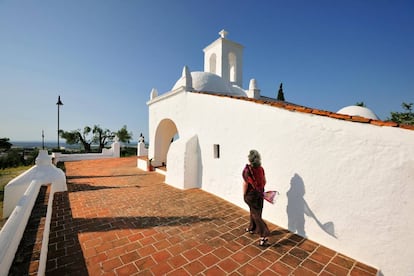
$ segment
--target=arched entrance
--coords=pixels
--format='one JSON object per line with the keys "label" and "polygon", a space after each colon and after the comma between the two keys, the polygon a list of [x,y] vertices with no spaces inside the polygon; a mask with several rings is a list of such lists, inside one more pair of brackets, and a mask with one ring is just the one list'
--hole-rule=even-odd
{"label": "arched entrance", "polygon": [[167,166],[167,154],[169,149],[172,142],[178,139],[179,136],[176,124],[170,119],[163,119],[159,124],[157,128],[155,133],[154,154],[152,164],[156,167],[163,166]]}
{"label": "arched entrance", "polygon": [[162,119],[158,125],[155,132],[154,146],[153,150],[154,150],[152,163],[154,167],[160,167],[165,166],[166,174],[165,183],[169,184],[178,188],[184,189],[201,187],[202,171],[201,151],[197,135],[187,133],[186,135],[180,137],[177,126],[173,120],[169,119]]}

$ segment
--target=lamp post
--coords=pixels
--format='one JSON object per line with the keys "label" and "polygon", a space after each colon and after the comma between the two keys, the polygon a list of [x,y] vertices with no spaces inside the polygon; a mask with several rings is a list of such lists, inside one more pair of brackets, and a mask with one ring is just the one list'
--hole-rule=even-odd
{"label": "lamp post", "polygon": [[58,150],[60,149],[59,140],[59,132],[60,128],[59,123],[59,114],[60,106],[64,104],[62,102],[59,95],[58,97],[58,102],[56,104],[58,109],[57,126],[57,144]]}
{"label": "lamp post", "polygon": [[42,130],[42,148],[44,151],[44,130]]}

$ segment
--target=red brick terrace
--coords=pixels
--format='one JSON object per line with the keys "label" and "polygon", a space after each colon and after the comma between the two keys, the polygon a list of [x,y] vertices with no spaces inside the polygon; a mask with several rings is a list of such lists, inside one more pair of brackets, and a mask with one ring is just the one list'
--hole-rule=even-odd
{"label": "red brick terrace", "polygon": [[[265,248],[257,246],[258,237],[244,232],[249,218],[248,212],[218,197],[198,189],[194,189],[182,191],[165,184],[163,175],[153,172],[142,171],[136,167],[136,157],[126,158],[72,162],[65,163],[68,188],[68,192],[55,193],[46,271],[46,275],[302,275],[376,275],[377,270],[314,242],[291,233],[284,228],[268,223],[272,232],[269,238],[271,245]],[[28,266],[33,273],[36,268],[36,264]]]}

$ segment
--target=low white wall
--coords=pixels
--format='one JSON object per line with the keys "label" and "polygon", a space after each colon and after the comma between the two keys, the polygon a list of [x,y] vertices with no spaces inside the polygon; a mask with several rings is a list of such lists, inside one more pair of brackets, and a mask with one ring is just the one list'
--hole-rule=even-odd
{"label": "low white wall", "polygon": [[104,148],[101,153],[94,153],[72,154],[64,154],[57,152],[53,152],[52,155],[53,160],[54,158],[54,163],[57,164],[57,162],[75,161],[86,160],[102,159],[107,158],[119,158],[120,156],[120,144],[119,142],[114,142],[109,150]]}
{"label": "low white wall", "polygon": [[3,227],[0,232],[0,276],[8,275],[9,270],[12,264],[19,245],[24,233],[29,218],[41,186],[36,181],[32,181],[14,209],[9,218]]}
{"label": "low white wall", "polygon": [[36,165],[27,171],[13,179],[5,186],[4,191],[3,214],[3,218],[7,218],[12,212],[32,181],[35,180],[41,185],[51,183],[52,185],[51,190],[51,194],[60,191],[67,191],[66,178],[64,172],[53,165],[49,156],[46,150],[40,150],[37,158],[36,159]]}
{"label": "low white wall", "polygon": [[144,142],[139,142],[137,145],[137,156],[147,156],[148,154],[148,149],[146,147]]}
{"label": "low white wall", "polygon": [[[195,93],[178,93],[163,100],[149,104],[150,158],[154,151],[155,133],[159,123],[167,117],[176,124],[180,138],[197,133],[200,147],[202,188],[248,210],[242,198],[242,170],[247,161],[249,149],[257,149],[261,154],[268,181],[267,189],[278,190],[280,194],[275,205],[266,204],[263,215],[265,219],[367,264],[379,268],[385,275],[414,275],[414,266],[411,260],[414,250],[408,241],[414,240],[414,222],[411,218],[414,205],[414,131],[399,128],[383,127],[346,121],[288,110],[246,101]],[[220,144],[220,158],[213,158],[213,144]]]}
{"label": "low white wall", "polygon": [[185,187],[184,182],[185,184],[185,175],[186,171],[185,169],[184,162],[186,151],[186,137],[182,137],[171,144],[168,153],[167,159],[168,169],[171,172],[167,172],[165,182],[174,187],[183,189]]}
{"label": "low white wall", "polygon": [[49,235],[50,223],[52,212],[53,193],[67,190],[65,173],[53,165],[46,150],[41,150],[36,160],[36,165],[29,170],[10,181],[5,187],[3,211],[3,217],[8,219],[6,223],[0,231],[0,275],[7,275],[22,237],[41,186],[47,184],[51,185],[44,231],[43,236],[41,253],[39,262],[38,275],[44,275],[46,266]]}
{"label": "low white wall", "polygon": [[138,158],[137,161],[137,166],[139,169],[147,171],[148,169],[148,160]]}
{"label": "low white wall", "polygon": [[[48,205],[46,217],[44,227],[42,243],[42,246],[39,260],[38,275],[45,275],[47,261],[48,249],[49,237],[50,231],[50,227],[51,219],[53,211],[53,205],[54,193],[50,192],[48,201]],[[53,189],[53,184],[52,187]],[[53,191],[56,192],[58,191]]]}
{"label": "low white wall", "polygon": [[201,187],[200,179],[198,177],[198,162],[197,158],[198,154],[198,140],[197,135],[194,135],[190,137],[181,137],[178,140],[171,143],[167,159],[168,169],[165,182],[175,187],[183,189],[197,188]]}
{"label": "low white wall", "polygon": [[[148,150],[145,145],[143,137],[141,142],[140,140],[137,145],[137,157],[143,157],[147,158],[148,156]],[[148,170],[148,160],[137,158],[137,167],[140,169],[144,170]]]}

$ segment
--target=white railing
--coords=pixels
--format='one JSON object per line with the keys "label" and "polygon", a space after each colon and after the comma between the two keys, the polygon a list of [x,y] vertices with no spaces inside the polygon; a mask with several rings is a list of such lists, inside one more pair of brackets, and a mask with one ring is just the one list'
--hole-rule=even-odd
{"label": "white railing", "polygon": [[106,149],[104,148],[101,153],[92,153],[70,154],[64,154],[57,152],[52,153],[52,156],[54,164],[56,164],[61,161],[62,162],[70,161],[91,160],[97,159],[112,158],[119,158],[120,156],[120,144],[117,140],[112,144],[110,149]]}
{"label": "white railing", "polygon": [[0,276],[7,275],[11,266],[25,229],[41,186],[47,184],[51,184],[47,211],[39,263],[38,275],[44,275],[46,266],[49,235],[53,198],[54,193],[67,190],[65,173],[53,165],[46,150],[41,150],[36,160],[36,165],[24,173],[10,181],[5,187],[3,213],[3,218],[8,218],[7,222],[2,228],[0,232]]}
{"label": "white railing", "polygon": [[37,181],[33,180],[30,184],[28,188],[25,192],[9,217],[6,223],[3,227],[0,232],[0,276],[7,275],[10,268],[13,262],[16,253],[24,232],[32,210],[39,192],[41,185],[38,185]]}

